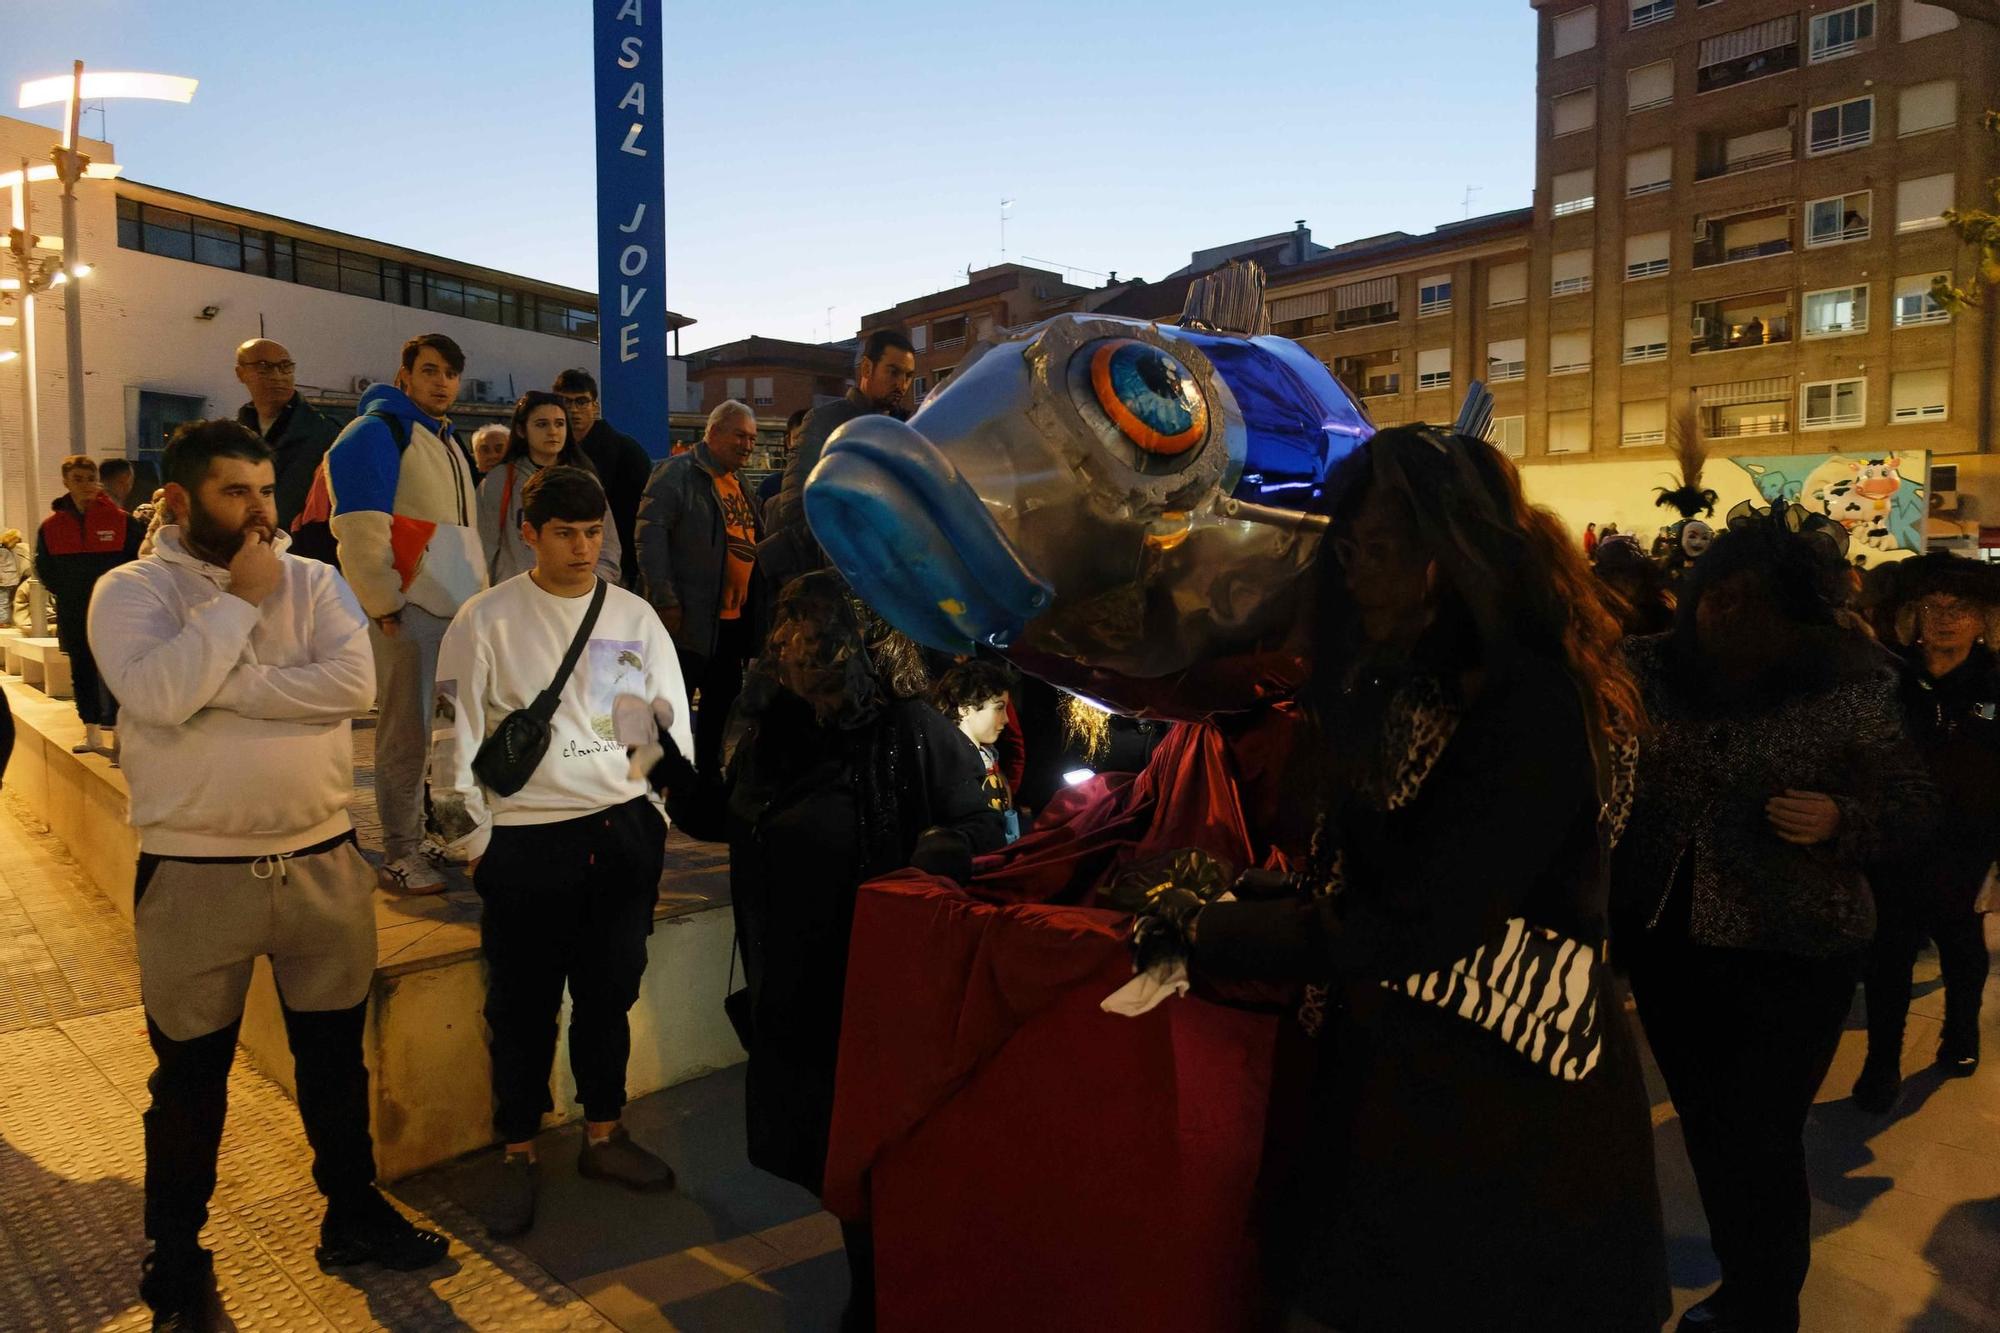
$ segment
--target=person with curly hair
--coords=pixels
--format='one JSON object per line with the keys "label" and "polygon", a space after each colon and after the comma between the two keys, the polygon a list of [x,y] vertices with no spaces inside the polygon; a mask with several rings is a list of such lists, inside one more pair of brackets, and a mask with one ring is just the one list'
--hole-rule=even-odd
{"label": "person with curly hair", "polygon": [[932,697],[940,712],[957,726],[977,754],[984,770],[984,786],[990,806],[1002,814],[1009,844],[1020,838],[1020,815],[1015,806],[1012,788],[1002,773],[997,745],[1006,722],[1013,672],[1002,663],[975,658],[950,667],[939,678]]}
{"label": "person with curly hair", "polygon": [[1722,1274],[1721,1287],[1685,1314],[1679,1330],[1795,1330],[1810,1256],[1810,1205],[1802,1139],[1807,1112],[1832,1061],[1877,920],[1867,870],[1924,836],[1932,792],[1903,724],[1895,664],[1846,607],[1845,529],[1796,505],[1770,510],[1740,504],[1685,582],[1672,632],[1628,642],[1627,651],[1654,728],[1640,757],[1636,804],[1613,864],[1614,938],[1632,976],[1639,1014],[1680,1119]]}
{"label": "person with curly hair", "polygon": [[[1488,443],[1424,426],[1380,432],[1359,453],[1322,550],[1309,707],[1318,828],[1308,869],[1278,885],[1256,872],[1237,881],[1235,901],[1212,901],[1177,922],[1196,980],[1304,984],[1299,1028],[1310,1037],[1310,1072],[1275,1083],[1271,1122],[1308,1128],[1273,1136],[1264,1167],[1274,1205],[1262,1231],[1273,1304],[1288,1328],[1375,1331],[1441,1328],[1654,1333],[1670,1308],[1648,1112],[1636,1047],[1605,964],[1605,851],[1630,790],[1632,744],[1642,722],[1637,691],[1616,649],[1620,635],[1571,536],[1553,515],[1526,503],[1516,469]],[[1155,914],[1140,915],[1134,944],[1159,936]]]}

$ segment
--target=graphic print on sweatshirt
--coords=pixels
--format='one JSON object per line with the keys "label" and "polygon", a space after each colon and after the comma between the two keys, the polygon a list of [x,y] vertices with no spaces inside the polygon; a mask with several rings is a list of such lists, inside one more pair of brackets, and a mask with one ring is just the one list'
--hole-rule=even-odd
{"label": "graphic print on sweatshirt", "polygon": [[646,672],[642,642],[592,639],[586,649],[586,705],[592,729],[602,741],[614,743],[613,703],[620,693],[646,694]]}

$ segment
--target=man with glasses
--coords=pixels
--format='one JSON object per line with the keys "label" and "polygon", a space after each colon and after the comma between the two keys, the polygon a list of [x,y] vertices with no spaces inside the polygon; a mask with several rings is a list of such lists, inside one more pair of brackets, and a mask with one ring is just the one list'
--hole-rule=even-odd
{"label": "man with glasses", "polygon": [[614,428],[600,416],[598,384],[588,372],[580,368],[559,372],[552,389],[565,401],[571,439],[579,443],[598,475],[608,496],[613,523],[620,541],[622,586],[635,591],[640,591],[636,549],[636,525],[641,496],[648,483],[653,464],[650,456],[638,441]]}
{"label": "man with glasses", "polygon": [[236,351],[236,377],[247,389],[250,399],[237,413],[238,422],[259,435],[273,451],[277,478],[276,513],[278,527],[289,530],[305,501],[320,462],[341,426],[309,405],[295,386],[296,363],[285,346],[275,341],[261,338],[243,342]]}
{"label": "man with glasses", "polygon": [[703,440],[690,451],[661,463],[647,482],[639,512],[637,540],[645,594],[675,643],[687,691],[699,694],[694,730],[695,766],[704,777],[716,777],[725,725],[741,688],[745,663],[758,649],[752,600],[756,544],[762,533],[759,505],[746,495],[737,474],[758,439],[754,410],[738,400],[720,403],[709,415]]}

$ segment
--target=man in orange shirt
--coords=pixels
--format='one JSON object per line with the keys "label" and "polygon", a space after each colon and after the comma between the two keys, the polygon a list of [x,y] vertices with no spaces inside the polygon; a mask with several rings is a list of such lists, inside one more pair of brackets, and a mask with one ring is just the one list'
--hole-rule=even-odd
{"label": "man in orange shirt", "polygon": [[732,399],[711,411],[701,444],[656,466],[641,498],[637,521],[638,563],[645,596],[657,610],[680,655],[682,674],[695,704],[695,766],[706,776],[716,776],[725,724],[741,687],[744,665],[761,647],[756,626],[757,578],[753,551],[763,532],[757,499],[744,491],[737,474],[758,439],[754,410]]}

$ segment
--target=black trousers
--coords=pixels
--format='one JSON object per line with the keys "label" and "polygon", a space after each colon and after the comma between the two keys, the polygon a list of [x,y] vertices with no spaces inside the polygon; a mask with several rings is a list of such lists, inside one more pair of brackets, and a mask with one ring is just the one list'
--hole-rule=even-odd
{"label": "black trousers", "polygon": [[1981,914],[1970,912],[1929,914],[1885,909],[1868,957],[1865,978],[1870,1058],[1886,1062],[1900,1060],[1915,961],[1926,937],[1934,941],[1938,949],[1946,1003],[1944,1040],[1977,1051],[1982,993],[1990,967]]}
{"label": "black trousers", "polygon": [[745,664],[755,650],[748,616],[732,620],[718,620],[714,649],[710,654],[679,653],[684,682],[690,701],[699,692],[700,702],[693,719],[695,746],[694,765],[704,779],[719,781],[721,752],[729,719],[742,688]]}
{"label": "black trousers", "polygon": [[630,1051],[629,1010],[636,1001],[646,964],[664,856],[665,821],[650,801],[636,800],[579,818],[545,824],[496,826],[474,878],[483,903],[480,938],[489,969],[485,1011],[492,1059],[496,1131],[507,1144],[530,1141],[553,1104],[549,1084],[565,984],[571,997],[570,1063],[587,1120],[616,1121],[625,1105],[625,1074]]}
{"label": "black trousers", "polygon": [[1859,953],[1816,959],[1760,951],[1720,949],[1658,938],[1645,940],[1632,951],[1631,976],[1642,1022],[1679,1116],[1728,1295],[1774,1328],[1798,1328],[1798,1299],[1810,1262],[1810,1197],[1804,1158],[1803,1129],[1808,1110],[1831,1064],[1861,970]]}
{"label": "black trousers", "polygon": [[[157,1247],[169,1250],[193,1247],[208,1216],[208,1205],[216,1185],[218,1158],[227,1105],[227,1079],[234,1056],[240,1022],[188,1041],[170,1039],[148,1018],[148,1033],[158,1064],[148,1083],[152,1101],[143,1116],[145,1151],[145,1234]],[[366,1002],[348,1009],[311,1012],[282,1009],[289,1045],[295,1061],[299,1113],[314,1157],[312,1178],[333,1211],[373,1189],[375,1170],[369,1123],[368,1076],[362,1055]]]}
{"label": "black trousers", "polygon": [[74,703],[80,720],[89,725],[116,727],[118,703],[103,683],[83,627],[70,628],[75,616],[58,616],[57,628],[59,646],[70,661]]}

